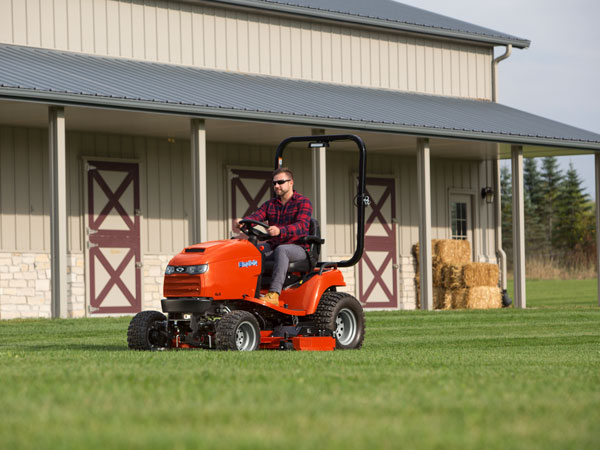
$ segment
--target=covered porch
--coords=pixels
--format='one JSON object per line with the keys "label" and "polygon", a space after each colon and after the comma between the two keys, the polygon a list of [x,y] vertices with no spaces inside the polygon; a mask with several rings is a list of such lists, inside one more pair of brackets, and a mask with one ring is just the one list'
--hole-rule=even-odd
{"label": "covered porch", "polygon": [[[67,132],[74,131],[159,137],[189,142],[189,172],[193,210],[190,219],[190,240],[203,241],[208,238],[209,220],[207,142],[225,143],[234,140],[247,144],[274,148],[283,138],[294,135],[330,133],[356,133],[364,139],[370,154],[402,156],[416,159],[416,181],[418,196],[418,240],[421,244],[420,284],[422,309],[432,309],[431,241],[432,229],[431,160],[439,159],[489,161],[492,165],[494,208],[490,215],[497,257],[502,269],[502,284],[506,285],[506,271],[501,247],[499,158],[512,160],[515,300],[515,307],[526,308],[524,232],[523,157],[598,152],[600,148],[600,136],[494,103],[297,81],[276,78],[235,74],[11,46],[0,46],[0,125],[45,128],[48,132],[50,210],[52,317],[65,317],[67,309]],[[312,175],[315,215],[320,221],[323,236],[327,241],[328,227],[327,165],[324,150],[315,150],[312,156]],[[600,160],[596,153],[597,227],[599,226]]]}

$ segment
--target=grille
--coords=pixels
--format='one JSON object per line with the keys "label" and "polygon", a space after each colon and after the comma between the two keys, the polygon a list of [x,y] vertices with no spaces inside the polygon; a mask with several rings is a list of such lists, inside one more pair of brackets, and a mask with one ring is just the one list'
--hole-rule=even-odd
{"label": "grille", "polygon": [[164,295],[167,297],[198,297],[201,289],[200,277],[196,275],[182,275],[174,274],[165,276],[164,283]]}

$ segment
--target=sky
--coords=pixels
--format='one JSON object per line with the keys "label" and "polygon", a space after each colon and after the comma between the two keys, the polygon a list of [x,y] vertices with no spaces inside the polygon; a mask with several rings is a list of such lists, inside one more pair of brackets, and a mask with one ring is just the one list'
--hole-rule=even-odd
{"label": "sky", "polygon": [[[530,40],[530,48],[522,50],[513,48],[512,55],[499,64],[499,80],[498,101],[503,104],[600,134],[600,27],[597,22],[600,15],[600,0],[465,0],[402,0],[403,3]],[[594,159],[592,155],[560,157],[559,161],[564,173],[572,162],[583,182],[583,186],[591,198],[595,198]],[[505,52],[503,47],[496,47],[496,56]]]}

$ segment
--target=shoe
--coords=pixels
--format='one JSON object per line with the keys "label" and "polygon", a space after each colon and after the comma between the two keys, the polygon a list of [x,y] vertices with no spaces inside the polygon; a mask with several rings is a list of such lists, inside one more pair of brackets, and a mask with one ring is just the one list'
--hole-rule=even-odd
{"label": "shoe", "polygon": [[260,297],[263,300],[275,306],[279,306],[279,293],[270,291],[266,294]]}

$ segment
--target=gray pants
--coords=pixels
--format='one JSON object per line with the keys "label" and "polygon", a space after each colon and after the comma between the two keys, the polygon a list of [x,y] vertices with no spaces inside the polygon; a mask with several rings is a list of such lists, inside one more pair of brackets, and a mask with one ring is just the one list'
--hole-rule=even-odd
{"label": "gray pants", "polygon": [[266,260],[274,260],[274,265],[269,292],[276,292],[280,294],[286,277],[288,267],[290,262],[297,262],[307,259],[307,254],[304,248],[298,245],[292,244],[285,244],[277,246],[273,251],[269,244],[265,243],[264,255]]}

